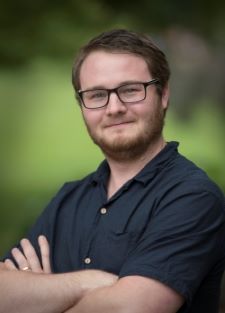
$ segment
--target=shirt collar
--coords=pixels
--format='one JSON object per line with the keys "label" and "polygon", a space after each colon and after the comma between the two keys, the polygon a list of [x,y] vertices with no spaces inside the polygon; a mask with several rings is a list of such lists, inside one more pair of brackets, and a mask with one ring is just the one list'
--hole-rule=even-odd
{"label": "shirt collar", "polygon": [[92,183],[97,184],[101,182],[107,183],[107,182],[110,172],[109,166],[107,161],[105,160],[103,160],[100,164],[96,172],[93,174],[92,179]]}
{"label": "shirt collar", "polygon": [[168,142],[164,148],[151,160],[147,163],[145,167],[134,177],[134,180],[139,181],[145,184],[151,179],[163,168],[174,158],[177,154],[179,143],[174,141],[170,142]]}
{"label": "shirt collar", "polygon": [[[148,163],[145,166],[132,180],[135,180],[145,184],[149,181],[150,178],[151,180],[160,169],[165,167],[166,165],[177,153],[178,148],[179,144],[178,142],[172,141],[173,142],[168,142],[164,148]],[[92,183],[97,184],[100,182],[107,183],[110,171],[109,166],[106,160],[104,160],[99,166],[96,172],[93,174],[92,179]]]}

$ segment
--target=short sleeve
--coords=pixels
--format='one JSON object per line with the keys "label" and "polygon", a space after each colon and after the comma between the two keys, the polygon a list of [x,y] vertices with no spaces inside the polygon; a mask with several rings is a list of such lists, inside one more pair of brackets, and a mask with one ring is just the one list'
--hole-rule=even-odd
{"label": "short sleeve", "polygon": [[152,214],[147,227],[133,249],[130,252],[120,271],[120,277],[132,275],[139,275],[156,279],[169,286],[185,297],[186,301],[190,301],[207,273],[213,265],[220,257],[223,250],[225,254],[225,226],[224,199],[221,195],[214,192],[209,188],[202,188],[201,184],[196,184],[191,186],[184,181],[168,192],[161,200],[159,199]]}
{"label": "short sleeve", "polygon": [[[65,183],[60,189],[57,193],[52,199],[37,219],[34,224],[30,229],[27,235],[26,236],[27,239],[29,239],[35,249],[36,252],[40,259],[40,251],[38,243],[38,236],[41,235],[45,235],[48,240],[50,244],[51,250],[52,248],[52,243],[54,239],[54,231],[55,223],[57,216],[58,209],[65,196],[66,196],[71,188],[71,184],[69,183]],[[11,251],[7,251],[9,252],[3,257],[3,260],[7,258],[13,260],[13,258],[11,254]],[[18,244],[14,246],[20,248],[20,244],[18,242]]]}

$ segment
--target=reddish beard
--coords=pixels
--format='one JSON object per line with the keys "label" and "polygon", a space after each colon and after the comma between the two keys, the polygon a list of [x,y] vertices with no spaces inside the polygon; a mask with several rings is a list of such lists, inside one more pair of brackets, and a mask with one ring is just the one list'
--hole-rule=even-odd
{"label": "reddish beard", "polygon": [[98,145],[106,157],[108,157],[117,161],[124,161],[133,160],[138,158],[144,154],[151,146],[154,146],[161,136],[164,124],[165,113],[166,111],[159,104],[151,115],[148,120],[145,120],[145,126],[144,130],[138,132],[133,138],[129,137],[120,136],[118,135],[116,139],[112,141],[108,140],[103,136],[96,135],[96,133],[91,129],[86,122],[86,126],[90,136],[95,144]]}

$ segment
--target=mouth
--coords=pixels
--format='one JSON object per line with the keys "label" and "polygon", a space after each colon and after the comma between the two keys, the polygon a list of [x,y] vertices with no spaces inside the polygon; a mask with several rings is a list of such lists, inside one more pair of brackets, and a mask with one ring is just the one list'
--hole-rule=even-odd
{"label": "mouth", "polygon": [[122,122],[117,122],[111,123],[106,125],[105,128],[118,127],[122,127],[127,125],[133,123],[133,121],[120,121]]}

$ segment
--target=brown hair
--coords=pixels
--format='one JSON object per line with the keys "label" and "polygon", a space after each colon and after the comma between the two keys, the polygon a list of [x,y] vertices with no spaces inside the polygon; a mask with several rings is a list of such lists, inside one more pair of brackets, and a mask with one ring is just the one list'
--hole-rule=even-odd
{"label": "brown hair", "polygon": [[156,78],[160,81],[157,85],[158,92],[161,96],[163,90],[167,84],[169,79],[170,73],[169,66],[164,53],[155,45],[149,36],[148,36],[123,29],[117,29],[109,31],[103,33],[89,41],[86,45],[81,48],[73,66],[72,71],[72,81],[74,88],[76,92],[80,89],[80,70],[83,63],[87,56],[92,52],[98,50],[103,50],[107,52],[127,52],[142,57],[146,62],[148,66],[150,74],[154,77],[152,78]]}

